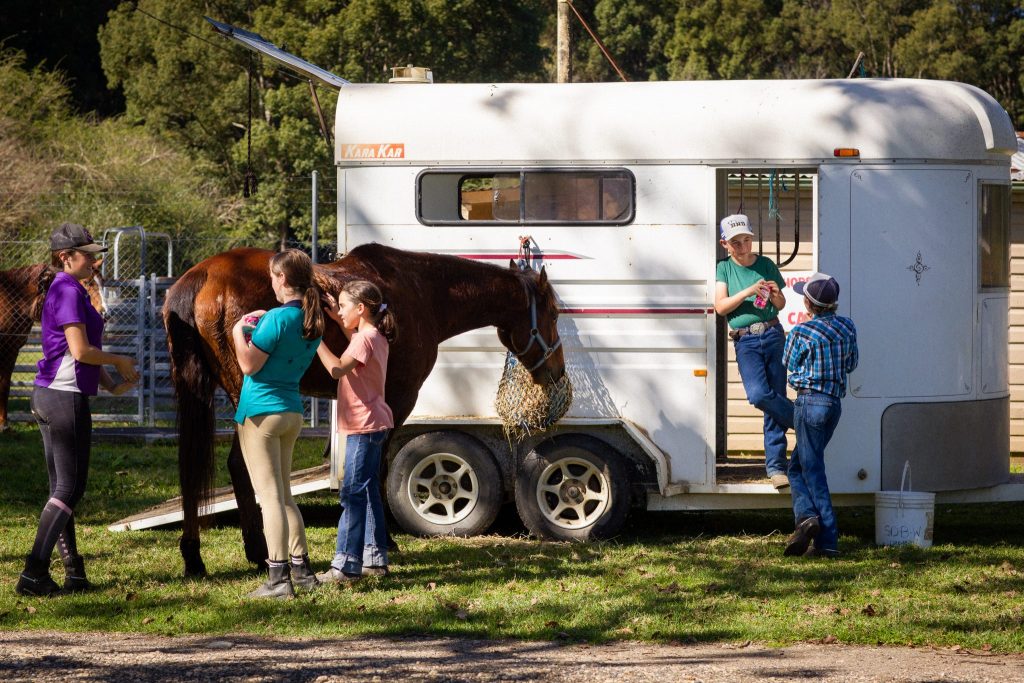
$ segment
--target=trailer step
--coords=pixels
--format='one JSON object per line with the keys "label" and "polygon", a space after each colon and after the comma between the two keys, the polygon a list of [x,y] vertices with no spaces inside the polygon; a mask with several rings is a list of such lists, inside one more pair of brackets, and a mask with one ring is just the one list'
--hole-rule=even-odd
{"label": "trailer step", "polygon": [[[178,496],[136,514],[120,520],[108,526],[109,531],[115,532],[146,529],[183,521],[181,496]],[[328,489],[330,485],[329,479],[330,467],[328,463],[322,465],[293,472],[291,476],[291,490],[293,495]],[[232,486],[216,488],[209,504],[200,510],[202,516],[230,510],[238,509]]]}

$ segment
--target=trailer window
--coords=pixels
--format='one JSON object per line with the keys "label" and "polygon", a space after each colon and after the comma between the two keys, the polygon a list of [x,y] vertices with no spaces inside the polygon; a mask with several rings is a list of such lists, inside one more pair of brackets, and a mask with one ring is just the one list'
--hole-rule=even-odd
{"label": "trailer window", "polygon": [[418,217],[424,224],[449,224],[465,222],[500,224],[627,224],[634,219],[635,180],[629,170],[522,170],[511,172],[428,171],[420,174],[418,181]]}
{"label": "trailer window", "polygon": [[1008,288],[1010,284],[1009,223],[1010,209],[1010,186],[1001,184],[981,184],[979,227],[979,279],[982,288]]}

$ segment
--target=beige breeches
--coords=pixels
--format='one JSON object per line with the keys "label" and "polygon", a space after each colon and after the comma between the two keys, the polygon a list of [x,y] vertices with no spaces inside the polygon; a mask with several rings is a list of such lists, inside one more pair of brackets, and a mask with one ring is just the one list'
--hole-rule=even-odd
{"label": "beige breeches", "polygon": [[302,556],[308,552],[303,519],[290,491],[290,479],[293,451],[303,423],[302,415],[298,413],[276,413],[247,418],[237,427],[242,454],[261,507],[269,560],[286,562],[290,556]]}

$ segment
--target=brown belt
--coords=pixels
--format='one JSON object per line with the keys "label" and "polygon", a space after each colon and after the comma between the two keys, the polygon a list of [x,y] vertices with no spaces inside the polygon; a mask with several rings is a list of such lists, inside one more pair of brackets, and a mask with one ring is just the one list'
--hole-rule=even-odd
{"label": "brown belt", "polygon": [[750,326],[731,330],[728,334],[730,339],[735,341],[748,334],[755,334],[759,335],[765,333],[771,328],[780,324],[779,319],[776,317],[768,321],[751,324]]}

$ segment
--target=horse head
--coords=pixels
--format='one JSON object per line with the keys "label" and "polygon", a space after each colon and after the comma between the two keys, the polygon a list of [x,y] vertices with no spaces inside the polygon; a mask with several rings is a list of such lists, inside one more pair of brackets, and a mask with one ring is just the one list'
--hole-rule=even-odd
{"label": "horse head", "polygon": [[522,284],[525,292],[525,309],[505,328],[499,327],[498,334],[500,342],[514,354],[519,361],[530,373],[535,383],[543,385],[558,381],[565,373],[563,350],[557,327],[559,311],[557,298],[543,267],[539,273],[528,267],[522,267],[512,260],[510,266]]}

